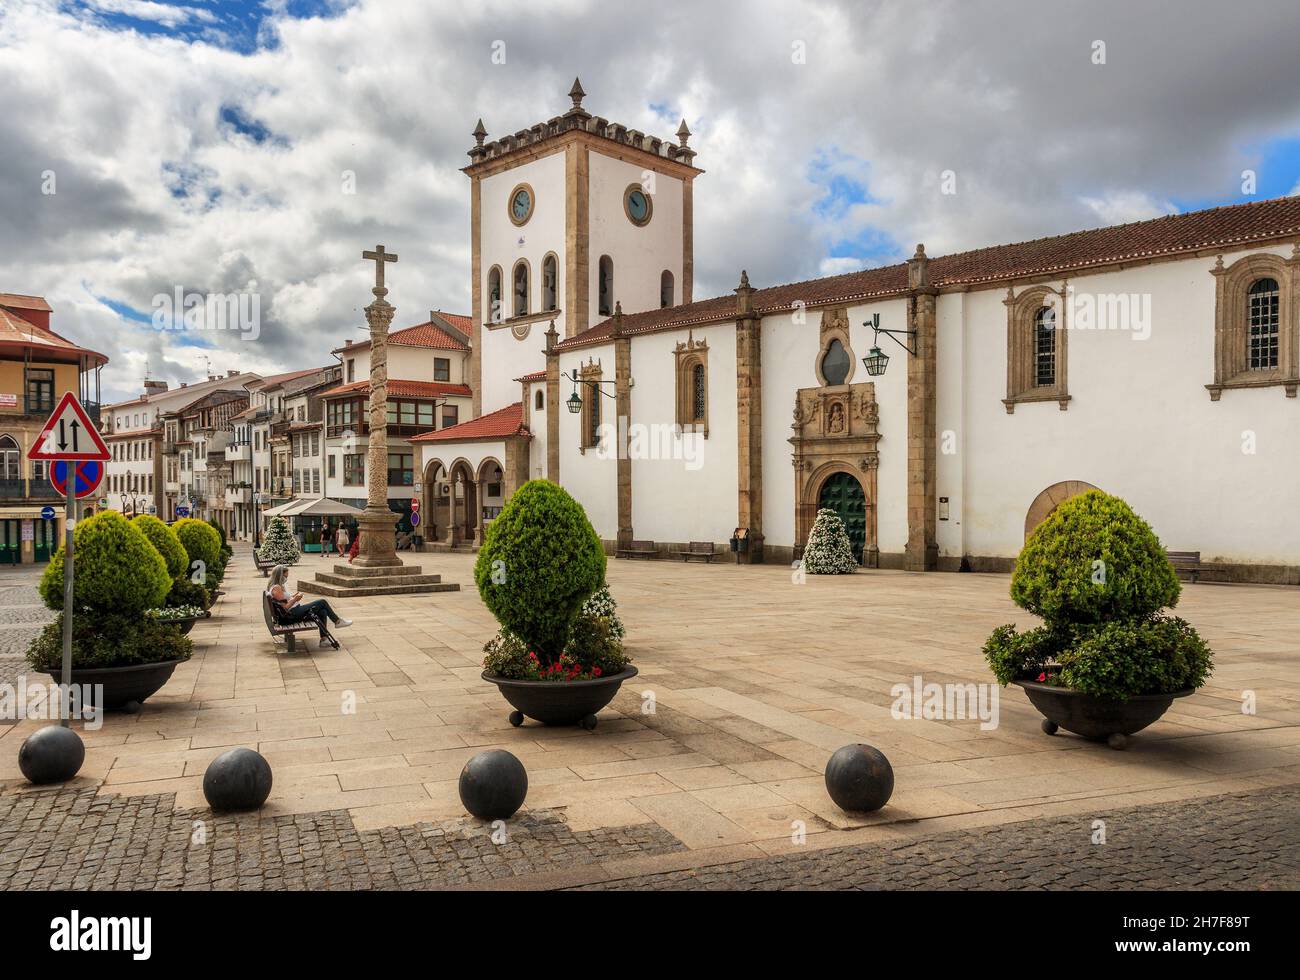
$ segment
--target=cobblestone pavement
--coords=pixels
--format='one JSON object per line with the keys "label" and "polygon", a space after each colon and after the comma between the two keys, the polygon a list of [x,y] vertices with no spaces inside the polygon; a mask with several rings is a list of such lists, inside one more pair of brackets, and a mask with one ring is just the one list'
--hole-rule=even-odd
{"label": "cobblestone pavement", "polygon": [[555,811],[530,811],[504,825],[506,841],[493,842],[493,827],[469,819],[357,832],[347,811],[329,811],[264,818],[256,815],[214,816],[208,811],[175,810],[171,794],[125,797],[84,790],[58,789],[0,795],[0,889],[149,890],[330,890],[411,889],[472,883],[569,868],[599,861],[682,850],[682,844],[655,824],[573,832]]}
{"label": "cobblestone pavement", "polygon": [[[599,883],[585,888],[629,890],[770,890],[845,889],[868,890],[1161,890],[1165,889],[1292,890],[1300,887],[1300,786],[1285,787],[1064,818],[1041,819],[908,841],[893,840],[865,846],[836,848]],[[1105,821],[1105,844],[1093,844],[1094,820]]]}
{"label": "cobblestone pavement", "polygon": [[[214,816],[207,811],[175,810],[171,794],[125,797],[64,788],[0,795],[0,890],[37,889],[198,890],[415,889],[501,882],[519,876],[561,872],[616,859],[682,852],[682,845],[654,823],[574,832],[557,811],[531,811],[505,825],[506,843],[493,842],[493,827],[464,819],[358,832],[345,810],[276,816]],[[1253,792],[940,834],[905,841],[886,839],[870,843],[602,882],[585,888],[631,890],[937,889],[1155,890],[1164,889],[1284,890],[1300,888],[1300,785]],[[1094,820],[1105,821],[1106,843],[1093,844]]]}
{"label": "cobblestone pavement", "polygon": [[0,573],[0,684],[14,684],[25,671],[24,657],[30,642],[55,615],[43,605],[36,587],[44,565],[34,569],[7,569]]}

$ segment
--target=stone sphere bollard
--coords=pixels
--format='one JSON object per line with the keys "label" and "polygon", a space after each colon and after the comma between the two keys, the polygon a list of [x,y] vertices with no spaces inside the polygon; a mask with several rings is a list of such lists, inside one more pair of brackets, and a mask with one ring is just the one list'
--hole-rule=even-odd
{"label": "stone sphere bollard", "polygon": [[849,812],[868,812],[880,809],[890,800],[894,785],[893,769],[887,758],[876,748],[862,743],[842,746],[830,758],[825,771],[825,783],[832,800],[842,809]]}
{"label": "stone sphere bollard", "polygon": [[29,782],[39,785],[62,782],[72,779],[79,771],[85,759],[85,749],[81,737],[69,727],[50,725],[33,732],[21,745],[18,760],[20,771]]}
{"label": "stone sphere bollard", "polygon": [[255,751],[241,747],[225,752],[210,763],[205,772],[203,783],[203,794],[214,811],[231,811],[254,810],[260,808],[269,796],[272,786],[272,770],[265,758]]}
{"label": "stone sphere bollard", "polygon": [[506,819],[514,815],[524,802],[528,787],[527,772],[522,763],[508,751],[497,749],[478,753],[469,760],[462,771],[459,781],[459,795],[467,811],[474,816],[484,820]]}

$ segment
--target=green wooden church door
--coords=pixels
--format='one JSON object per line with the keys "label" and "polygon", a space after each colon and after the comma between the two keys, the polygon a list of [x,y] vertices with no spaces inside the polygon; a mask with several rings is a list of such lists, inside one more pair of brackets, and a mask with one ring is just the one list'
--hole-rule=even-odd
{"label": "green wooden church door", "polygon": [[861,485],[852,475],[840,472],[830,475],[820,489],[818,507],[832,510],[840,517],[846,529],[856,561],[861,565],[866,539],[866,510],[865,495]]}

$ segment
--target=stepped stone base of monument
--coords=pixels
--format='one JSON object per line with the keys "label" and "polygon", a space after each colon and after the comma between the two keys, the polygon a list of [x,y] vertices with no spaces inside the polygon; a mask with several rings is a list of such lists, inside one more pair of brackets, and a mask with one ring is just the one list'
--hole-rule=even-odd
{"label": "stepped stone base of monument", "polygon": [[460,591],[459,583],[444,583],[438,574],[423,574],[421,566],[400,564],[363,567],[337,563],[330,572],[317,572],[314,580],[299,580],[296,588],[305,593],[339,598]]}
{"label": "stepped stone base of monument", "polygon": [[474,554],[479,550],[477,544],[468,544],[464,543],[455,545],[454,546],[442,541],[426,541],[423,547],[425,551],[437,553]]}

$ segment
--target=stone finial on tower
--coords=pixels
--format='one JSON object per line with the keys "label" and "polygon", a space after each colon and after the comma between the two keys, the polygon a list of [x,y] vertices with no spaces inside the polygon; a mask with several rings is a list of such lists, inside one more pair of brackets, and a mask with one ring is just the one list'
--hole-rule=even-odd
{"label": "stone finial on tower", "polygon": [[476,142],[474,147],[467,153],[477,161],[487,154],[487,150],[484,145],[485,138],[488,134],[480,117],[472,133]]}
{"label": "stone finial on tower", "polygon": [[914,254],[908,261],[908,289],[919,290],[929,289],[930,285],[928,267],[928,257],[925,252],[923,244],[918,243]]}
{"label": "stone finial on tower", "polygon": [[545,333],[546,346],[544,352],[548,357],[553,355],[558,341],[558,334],[555,319],[551,318],[548,330]]}
{"label": "stone finial on tower", "polygon": [[683,117],[677,132],[678,144],[673,150],[673,155],[682,160],[688,165],[691,165],[696,152],[687,145],[691,134]]}
{"label": "stone finial on tower", "polygon": [[746,270],[742,270],[740,282],[735,291],[737,295],[737,314],[743,316],[747,316],[753,314],[753,307],[752,296],[755,291],[749,281]]}
{"label": "stone finial on tower", "polygon": [[623,336],[623,312],[621,308],[621,301],[616,301],[615,307],[612,319],[611,332],[612,337],[618,338]]}
{"label": "stone finial on tower", "polygon": [[573,85],[568,94],[572,101],[572,107],[564,113],[566,118],[584,120],[590,118],[590,114],[582,107],[582,101],[586,94],[583,89],[579,80],[576,76]]}

